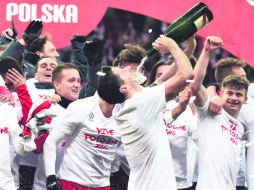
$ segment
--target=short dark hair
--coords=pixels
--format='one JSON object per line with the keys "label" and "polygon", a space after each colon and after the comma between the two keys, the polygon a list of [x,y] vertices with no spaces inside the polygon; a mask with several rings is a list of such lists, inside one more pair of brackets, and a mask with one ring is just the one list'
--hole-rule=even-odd
{"label": "short dark hair", "polygon": [[249,83],[249,82],[245,77],[233,75],[231,75],[227,76],[227,77],[223,79],[222,83],[222,87],[224,88],[228,87],[229,88],[240,90],[240,89],[244,89],[246,90],[246,94],[247,94]]}
{"label": "short dark hair", "polygon": [[233,68],[234,67],[240,67],[244,68],[246,65],[246,63],[245,63],[239,59],[234,58],[230,57],[228,58],[224,58],[219,60],[216,66],[215,73],[215,78],[217,82],[221,82],[226,76],[225,77],[225,72],[223,71],[228,71],[228,70]]}
{"label": "short dark hair", "polygon": [[50,40],[48,36],[46,35],[47,36],[42,36],[38,38],[37,38],[30,43],[27,48],[28,50],[29,51],[34,53],[38,51],[41,52],[44,50],[44,46],[46,43],[46,42]]}
{"label": "short dark hair", "polygon": [[124,47],[126,49],[121,50],[113,62],[112,66],[123,66],[124,64],[129,62],[139,64],[144,56],[145,56],[147,52],[141,45],[133,44],[125,44]]}
{"label": "short dark hair", "polygon": [[74,69],[78,71],[78,67],[77,69],[76,65],[69,63],[62,63],[64,64],[57,65],[55,69],[53,70],[52,75],[52,83],[57,80],[59,80],[60,77],[63,70],[72,69]]}
{"label": "short dark hair", "polygon": [[16,59],[13,58],[8,56],[2,56],[4,57],[0,57],[0,73],[1,75],[5,75],[8,71],[8,70],[13,68],[17,70],[20,74],[23,74],[21,67]]}
{"label": "short dark hair", "polygon": [[101,71],[104,75],[98,77],[97,91],[99,95],[102,99],[110,104],[115,104],[124,102],[125,98],[125,95],[119,91],[122,84],[124,84],[124,83],[120,78],[119,76],[113,73],[112,68],[108,66],[104,66]]}
{"label": "short dark hair", "polygon": [[160,61],[155,64],[152,68],[149,74],[149,76],[146,83],[146,86],[150,86],[153,82],[155,82],[156,73],[158,68],[163,65],[170,65],[175,61],[173,60],[169,60],[169,62]]}

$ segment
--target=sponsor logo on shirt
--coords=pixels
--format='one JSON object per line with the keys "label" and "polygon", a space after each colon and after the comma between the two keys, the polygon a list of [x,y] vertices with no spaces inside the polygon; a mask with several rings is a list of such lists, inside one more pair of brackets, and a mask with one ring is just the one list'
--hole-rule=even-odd
{"label": "sponsor logo on shirt", "polygon": [[185,125],[179,126],[174,125],[176,124],[169,124],[171,125],[167,125],[166,132],[168,135],[176,135],[177,131],[182,131],[186,132],[187,131],[187,127]]}
{"label": "sponsor logo on shirt", "polygon": [[2,127],[4,128],[0,128],[0,134],[8,134],[9,133],[8,128],[9,127]]}
{"label": "sponsor logo on shirt", "polygon": [[94,117],[94,114],[92,113],[90,113],[88,117],[88,120],[93,121]]}
{"label": "sponsor logo on shirt", "polygon": [[98,135],[84,133],[84,137],[86,141],[96,142],[95,147],[96,148],[102,149],[106,149],[108,146],[106,145],[117,145],[119,141],[113,137],[112,137],[114,134],[114,130],[112,129],[109,130],[105,128],[100,128],[96,127]]}
{"label": "sponsor logo on shirt", "polygon": [[222,130],[223,134],[224,133],[226,132],[229,136],[230,138],[230,142],[231,142],[236,145],[238,145],[241,140],[241,136],[242,136],[237,130],[238,126],[236,122],[235,124],[232,120],[229,120],[230,126],[230,128],[228,128],[224,125],[222,125],[220,126]]}
{"label": "sponsor logo on shirt", "polygon": [[51,96],[45,95],[39,95],[39,98],[45,100],[46,100]]}

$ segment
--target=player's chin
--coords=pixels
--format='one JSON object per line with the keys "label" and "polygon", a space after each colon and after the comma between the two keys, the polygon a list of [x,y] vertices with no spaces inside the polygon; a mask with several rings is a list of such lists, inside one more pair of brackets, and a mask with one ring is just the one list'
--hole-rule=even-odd
{"label": "player's chin", "polygon": [[70,93],[67,99],[71,101],[74,101],[78,99],[79,98],[79,94],[75,93],[76,94],[71,93],[71,95]]}

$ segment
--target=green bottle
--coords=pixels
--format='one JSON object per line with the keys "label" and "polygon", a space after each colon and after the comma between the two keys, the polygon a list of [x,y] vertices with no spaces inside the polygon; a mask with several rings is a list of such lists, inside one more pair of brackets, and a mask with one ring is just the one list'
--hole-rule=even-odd
{"label": "green bottle", "polygon": [[[182,42],[186,40],[200,29],[204,27],[207,24],[213,19],[213,14],[205,4],[201,2],[200,2],[194,6],[172,23],[169,25],[164,34],[164,35],[173,39],[178,43]],[[155,48],[151,48],[148,52],[146,56],[142,59],[141,64],[144,63],[147,58],[158,52]]]}

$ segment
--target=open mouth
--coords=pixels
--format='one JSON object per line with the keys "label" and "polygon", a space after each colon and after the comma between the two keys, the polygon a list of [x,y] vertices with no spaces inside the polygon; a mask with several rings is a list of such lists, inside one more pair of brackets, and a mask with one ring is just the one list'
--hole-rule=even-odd
{"label": "open mouth", "polygon": [[239,102],[228,102],[228,103],[231,107],[235,107],[239,105]]}
{"label": "open mouth", "polygon": [[78,89],[73,89],[72,92],[74,93],[78,93],[79,92]]}
{"label": "open mouth", "polygon": [[53,76],[50,74],[45,74],[44,76],[48,78],[51,78]]}

